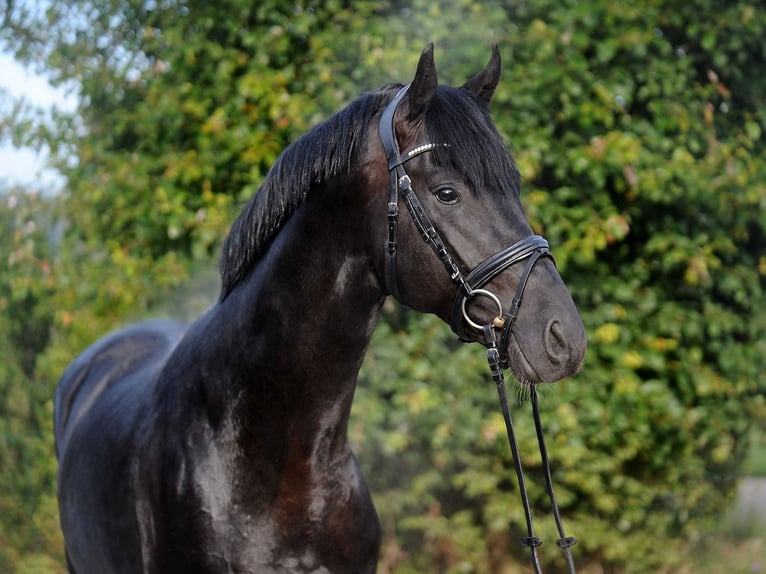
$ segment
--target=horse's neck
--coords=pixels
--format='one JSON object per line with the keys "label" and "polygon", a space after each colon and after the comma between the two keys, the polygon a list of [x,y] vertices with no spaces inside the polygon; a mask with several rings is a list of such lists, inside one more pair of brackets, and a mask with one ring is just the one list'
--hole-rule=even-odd
{"label": "horse's neck", "polygon": [[[197,370],[205,376],[198,381],[214,414],[236,422],[241,441],[258,449],[299,449],[345,448],[346,427],[358,371],[378,317],[383,298],[368,256],[363,252],[366,232],[361,221],[343,220],[343,214],[321,206],[304,204],[290,219],[250,275],[205,317],[189,336],[195,338]],[[255,452],[256,456],[271,457],[268,452]]]}

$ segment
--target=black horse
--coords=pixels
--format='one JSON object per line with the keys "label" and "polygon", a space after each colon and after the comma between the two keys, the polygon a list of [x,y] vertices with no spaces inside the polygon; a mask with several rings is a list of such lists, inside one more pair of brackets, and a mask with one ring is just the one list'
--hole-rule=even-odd
{"label": "black horse", "polygon": [[[68,367],[58,386],[55,403],[55,433],[59,463],[58,496],[69,570],[78,573],[363,573],[376,571],[381,532],[373,503],[347,439],[347,426],[359,368],[387,294],[415,310],[435,314],[451,324],[461,338],[487,343],[497,338],[501,357],[524,384],[558,380],[576,373],[584,357],[585,330],[574,304],[547,251],[546,240],[532,234],[519,200],[519,175],[486,110],[500,77],[500,60],[496,47],[486,68],[460,88],[438,86],[431,45],[423,53],[410,86],[390,86],[363,95],[286,149],[234,224],[223,250],[221,298],[189,328],[169,321],[155,321],[127,328],[94,343]],[[512,264],[527,259],[526,269]]]}

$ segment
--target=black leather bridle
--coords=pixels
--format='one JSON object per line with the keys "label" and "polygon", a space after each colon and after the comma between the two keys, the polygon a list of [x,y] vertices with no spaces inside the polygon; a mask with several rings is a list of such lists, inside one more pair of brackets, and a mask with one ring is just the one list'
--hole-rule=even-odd
{"label": "black leather bridle", "polygon": [[[386,247],[385,279],[388,290],[395,296],[399,296],[397,276],[397,225],[399,209],[399,197],[403,200],[423,240],[430,245],[445,267],[451,279],[458,288],[452,307],[450,326],[461,339],[469,340],[468,327],[481,331],[484,327],[471,319],[466,308],[467,302],[474,297],[482,296],[490,298],[498,308],[498,313],[493,322],[494,327],[502,330],[501,340],[506,342],[517,316],[523,293],[534,265],[541,256],[552,257],[548,242],[539,235],[528,236],[486,259],[465,276],[450,253],[413,189],[411,180],[403,165],[414,158],[437,147],[449,145],[430,143],[415,145],[400,153],[394,125],[394,116],[399,103],[406,94],[409,86],[405,86],[396,95],[383,112],[380,122],[380,136],[386,152],[390,174],[390,192],[388,206],[388,239]],[[502,304],[495,294],[484,288],[493,278],[513,265],[527,259],[527,265],[508,313],[504,315]]]}
{"label": "black leather bridle", "polygon": [[[409,89],[409,85],[402,87],[383,112],[380,121],[379,132],[386,153],[390,175],[390,192],[388,206],[388,238],[386,246],[385,281],[387,289],[396,297],[400,296],[397,278],[397,236],[400,196],[420,234],[440,259],[457,289],[452,307],[450,323],[452,330],[463,340],[469,340],[468,327],[482,332],[492,377],[496,383],[513,457],[527,524],[528,536],[522,539],[522,544],[530,548],[533,566],[537,574],[542,573],[536,548],[543,543],[534,533],[532,518],[519,452],[505,390],[503,369],[508,367],[507,352],[510,334],[519,312],[523,294],[535,263],[542,257],[552,257],[547,240],[538,235],[527,236],[483,261],[466,275],[460,269],[412,188],[412,182],[404,167],[405,163],[422,154],[448,144],[425,143],[412,146],[401,154],[395,132],[395,116],[397,107]],[[576,572],[570,547],[576,543],[576,538],[565,535],[553,489],[549,462],[543,436],[535,387],[531,384],[529,389],[547,488],[560,538],[557,543],[564,553],[570,574]],[[522,260],[527,262],[508,312],[504,314],[501,300],[485,287],[496,276]],[[471,299],[480,296],[489,297],[499,309],[496,317],[487,324],[476,323],[469,315],[466,306]],[[497,342],[496,330],[500,330],[500,346]]]}

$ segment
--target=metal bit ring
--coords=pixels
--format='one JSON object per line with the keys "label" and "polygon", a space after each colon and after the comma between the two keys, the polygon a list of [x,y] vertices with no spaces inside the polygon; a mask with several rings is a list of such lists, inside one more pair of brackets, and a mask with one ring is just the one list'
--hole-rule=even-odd
{"label": "metal bit ring", "polygon": [[467,301],[475,296],[485,296],[491,299],[496,304],[498,311],[497,316],[493,319],[492,324],[496,326],[498,321],[502,322],[503,312],[502,304],[497,296],[493,293],[484,289],[474,289],[462,300],[461,307],[463,317],[468,324],[475,329],[482,330],[483,326],[471,319],[467,312],[466,305]]}

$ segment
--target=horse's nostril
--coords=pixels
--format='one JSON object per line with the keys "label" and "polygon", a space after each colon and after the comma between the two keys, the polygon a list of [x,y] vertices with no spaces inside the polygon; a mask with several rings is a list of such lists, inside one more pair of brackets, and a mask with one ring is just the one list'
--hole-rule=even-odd
{"label": "horse's nostril", "polygon": [[558,365],[567,361],[569,356],[569,351],[565,340],[563,328],[558,321],[554,320],[549,323],[544,336],[544,348],[551,362]]}

